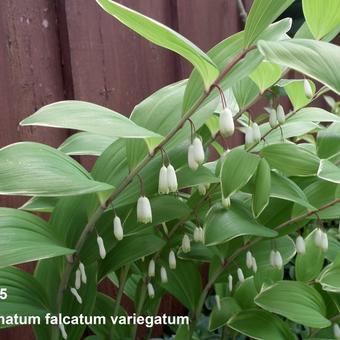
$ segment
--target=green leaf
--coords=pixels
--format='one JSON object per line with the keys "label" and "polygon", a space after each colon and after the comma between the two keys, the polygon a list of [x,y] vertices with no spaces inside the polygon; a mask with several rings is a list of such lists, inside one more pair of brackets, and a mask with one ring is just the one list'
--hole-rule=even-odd
{"label": "green leaf", "polygon": [[246,309],[256,307],[255,302],[254,304],[254,299],[257,294],[257,291],[254,282],[254,278],[251,276],[246,278],[244,282],[238,282],[237,285],[236,289],[234,293],[234,297],[242,309]]}
{"label": "green leaf", "polygon": [[257,85],[262,93],[268,88],[272,86],[274,84],[280,79],[282,71],[280,66],[277,65],[266,61],[263,61],[250,75],[250,77]]}
{"label": "green leaf", "polygon": [[237,331],[254,339],[265,340],[292,340],[296,339],[287,325],[280,319],[274,315],[263,310],[253,309],[241,311],[235,315],[229,320],[228,325],[231,328]]}
{"label": "green leaf", "polygon": [[331,322],[325,318],[326,312],[326,306],[320,294],[312,287],[302,282],[288,281],[281,281],[261,291],[255,298],[255,303],[262,308],[270,312],[278,314],[283,316],[294,322],[310,327],[317,328],[324,328],[330,326]]}
{"label": "green leaf", "polygon": [[253,3],[247,19],[245,27],[244,46],[247,47],[251,45],[269,25],[279,17],[281,13],[282,13],[292,4],[294,0],[284,0],[280,1],[272,0],[255,0]]}
{"label": "green leaf", "polygon": [[340,122],[340,117],[321,108],[313,107],[308,107],[304,108],[299,110],[299,111],[289,118],[289,122],[299,121],[300,122],[312,122],[310,121],[317,122]]}
{"label": "green leaf", "polygon": [[185,261],[177,261],[177,265],[175,270],[167,270],[168,278],[168,283],[162,283],[161,286],[178,300],[191,311],[194,311],[196,307],[201,293],[202,287],[200,274],[198,268],[195,264]]}
{"label": "green leaf", "polygon": [[69,100],[71,101],[63,101],[50,104],[43,107],[20,123],[21,126],[33,125],[34,126],[42,126],[80,130],[113,138],[117,137],[124,138],[141,138],[154,137],[161,138],[161,136],[137,125],[129,119],[107,108],[94,104],[82,101]]}
{"label": "green leaf", "polygon": [[41,197],[35,196],[27,201],[26,203],[22,205],[19,209],[27,211],[38,212],[42,212],[51,213],[53,210],[58,201],[58,198],[50,197]]}
{"label": "green leaf", "polygon": [[[260,93],[258,85],[249,77],[244,77],[244,78],[238,81],[233,85],[232,89],[238,104],[241,109],[242,110],[246,109],[251,103],[253,103],[259,94]],[[228,108],[229,106],[229,102],[227,98]],[[239,113],[239,110],[235,111]]]}
{"label": "green leaf", "polygon": [[338,256],[333,263],[332,263],[324,269],[320,275],[317,280],[322,286],[323,290],[335,293],[340,293],[340,259],[339,254]]}
{"label": "green leaf", "polygon": [[325,159],[320,160],[320,165],[317,174],[318,177],[322,179],[333,183],[340,184],[340,168],[336,165],[329,161]]}
{"label": "green leaf", "polygon": [[104,183],[94,181],[85,169],[78,163],[58,150],[43,144],[28,142],[20,142],[0,149],[0,193],[3,194],[28,196],[32,195],[47,196],[60,196],[77,195],[114,189],[111,185]]}
{"label": "green leaf", "polygon": [[225,208],[214,207],[209,213],[206,218],[205,229],[205,244],[209,246],[226,242],[237,237],[244,235],[249,235],[267,237],[275,237],[278,233],[256,222],[249,211],[240,203],[233,200],[231,206],[227,211]]}
{"label": "green leaf", "polygon": [[97,0],[98,4],[107,12],[113,16],[122,23],[130,28],[148,40],[155,44],[175,52],[179,54],[193,64],[198,71],[199,71],[207,89],[217,77],[219,72],[211,59],[201,50],[190,41],[168,27],[131,9],[111,0]]}
{"label": "green leaf", "polygon": [[86,132],[80,132],[74,134],[68,138],[60,145],[58,149],[66,154],[71,155],[90,155],[97,156],[101,155],[104,150],[117,139],[97,134]]}
{"label": "green leaf", "polygon": [[287,175],[302,176],[309,176],[314,175],[317,173],[319,165],[319,161],[318,157],[295,144],[291,143],[283,143],[281,144],[273,144],[266,147],[262,149],[260,153],[267,160],[271,167],[278,170],[283,172]]}
{"label": "green leaf", "polygon": [[52,257],[70,254],[74,252],[74,250],[66,248],[62,243],[57,240],[51,229],[45,221],[36,216],[26,212],[8,208],[0,208],[0,234],[2,235],[0,239],[0,267],[4,267],[16,264]]}
{"label": "green leaf", "polygon": [[315,279],[319,274],[323,266],[324,260],[324,253],[321,248],[316,246],[314,241],[315,235],[315,231],[312,231],[307,237],[305,241],[306,249],[305,254],[298,254],[296,258],[295,265],[295,275],[297,280],[307,282]]}
{"label": "green leaf", "polygon": [[33,277],[29,274],[17,268],[11,267],[0,269],[0,284],[1,288],[7,288],[7,299],[1,301],[1,315],[6,316],[13,316],[16,314],[20,316],[27,316],[31,315],[43,317],[48,312],[50,312],[50,308],[45,292],[44,287]]}
{"label": "green leaf", "polygon": [[256,171],[255,180],[255,184],[253,193],[252,206],[253,215],[257,218],[269,203],[270,192],[271,188],[271,175],[270,168],[266,160],[262,158],[259,163],[258,167]]}
{"label": "green leaf", "polygon": [[234,298],[230,297],[225,297],[220,300],[221,308],[222,309],[218,309],[216,305],[214,306],[209,319],[209,331],[212,332],[217,329],[225,325],[232,316],[234,314],[240,311],[241,309],[237,302]]}
{"label": "green leaf", "polygon": [[340,67],[340,61],[338,57],[340,52],[340,47],[329,43],[319,41],[315,41],[307,39],[296,39],[279,42],[273,42],[261,41],[258,43],[258,47],[262,54],[271,62],[288,67],[305,74],[319,81],[327,86],[338,94],[340,94],[340,76],[338,71]]}
{"label": "green leaf", "polygon": [[303,0],[302,2],[304,15],[309,28],[313,34],[316,40],[322,38],[340,25],[340,5],[339,1],[335,0],[325,0],[321,1],[317,0]]}
{"label": "green leaf", "polygon": [[[305,93],[304,84],[304,80],[297,79],[292,80],[282,79],[278,84],[278,86],[283,87],[289,98],[292,104],[293,104],[294,110],[297,110],[307,105],[311,102],[311,98],[308,98]],[[310,80],[308,80],[308,81],[311,86],[313,95],[315,94],[316,88],[314,83]]]}
{"label": "green leaf", "polygon": [[241,149],[233,149],[228,152],[224,160],[221,171],[221,181],[222,189],[224,197],[228,197],[248,183],[248,182],[255,172],[259,162],[260,158],[253,154],[247,152]]}
{"label": "green leaf", "polygon": [[340,153],[340,123],[333,123],[326,129],[319,131],[317,137],[317,152],[320,158],[328,158],[335,154]]}
{"label": "green leaf", "polygon": [[218,183],[220,181],[219,180],[207,167],[203,166],[199,167],[196,171],[191,170],[188,166],[184,166],[186,167],[183,167],[177,171],[178,185],[179,189],[185,188],[200,184]]}

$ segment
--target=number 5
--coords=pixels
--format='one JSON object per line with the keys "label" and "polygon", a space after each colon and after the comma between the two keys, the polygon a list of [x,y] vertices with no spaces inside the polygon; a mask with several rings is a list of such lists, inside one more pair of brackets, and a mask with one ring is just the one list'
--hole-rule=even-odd
{"label": "number 5", "polygon": [[7,292],[7,288],[0,288],[0,299],[2,300],[6,300],[8,296]]}

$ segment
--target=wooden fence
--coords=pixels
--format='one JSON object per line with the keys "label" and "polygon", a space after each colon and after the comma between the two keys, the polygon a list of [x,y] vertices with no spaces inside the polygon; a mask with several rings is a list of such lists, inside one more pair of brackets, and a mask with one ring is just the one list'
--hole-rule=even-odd
{"label": "wooden fence", "polygon": [[[165,85],[187,77],[192,67],[177,55],[153,45],[143,39],[102,11],[94,0],[1,0],[0,8],[0,147],[23,140],[33,140],[57,146],[69,135],[69,131],[36,127],[19,128],[18,122],[42,106],[52,102],[67,99],[76,99],[90,101],[113,109],[128,116],[136,104],[156,90]],[[236,0],[123,0],[122,3],[158,20],[178,31],[206,51],[219,41],[243,28]],[[35,339],[30,328],[17,328],[0,331],[0,338],[17,339]],[[24,200],[20,198],[1,196],[0,206],[18,207]],[[179,313],[178,307],[173,299],[167,298],[165,310],[169,313]],[[102,287],[107,293],[112,294],[113,288],[107,283]],[[33,271],[34,264],[23,266],[27,270]],[[247,9],[252,0],[246,0],[245,4]]]}

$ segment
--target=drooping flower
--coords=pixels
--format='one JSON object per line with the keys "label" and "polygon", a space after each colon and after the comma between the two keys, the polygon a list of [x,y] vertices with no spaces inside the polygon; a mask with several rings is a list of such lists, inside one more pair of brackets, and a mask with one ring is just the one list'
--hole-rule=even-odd
{"label": "drooping flower", "polygon": [[315,232],[314,241],[315,241],[315,245],[320,248],[322,248],[322,240],[323,236],[322,235],[323,233],[321,229],[319,228],[317,228]]}
{"label": "drooping flower", "polygon": [[170,269],[176,269],[176,256],[173,250],[170,250],[169,255],[169,265]]}
{"label": "drooping flower", "polygon": [[87,278],[85,270],[85,267],[83,263],[81,261],[79,264],[79,269],[81,273],[81,279],[84,284],[88,283],[87,282]]}
{"label": "drooping flower", "polygon": [[119,241],[123,239],[124,235],[122,224],[120,218],[117,216],[115,216],[114,219],[114,224],[113,222],[114,228],[114,234],[115,238]]}
{"label": "drooping flower", "polygon": [[237,271],[238,280],[242,283],[245,281],[244,275],[242,269],[240,268],[238,268]]}
{"label": "drooping flower", "polygon": [[194,231],[193,236],[195,242],[199,242],[204,243],[204,232],[203,228],[199,227],[195,227]]}
{"label": "drooping flower", "polygon": [[273,129],[277,127],[278,123],[277,116],[277,112],[273,109],[270,110],[269,119],[269,123],[271,127],[272,129],[273,127]]}
{"label": "drooping flower", "polygon": [[199,164],[201,164],[204,162],[205,156],[204,150],[201,139],[199,137],[195,137],[192,144],[193,146],[193,152],[195,161]]}
{"label": "drooping flower", "polygon": [[257,264],[255,257],[252,257],[252,269],[254,273],[256,273],[258,269]]}
{"label": "drooping flower", "polygon": [[205,184],[199,184],[197,187],[198,191],[201,196],[204,196],[205,195],[207,190]]}
{"label": "drooping flower", "polygon": [[167,168],[167,176],[168,188],[169,192],[177,192],[178,188],[178,185],[176,172],[174,168],[170,163]]}
{"label": "drooping flower", "polygon": [[103,259],[106,257],[106,252],[103,240],[98,234],[97,238],[97,242],[99,250],[100,257]]}
{"label": "drooping flower", "polygon": [[321,246],[321,248],[325,253],[328,249],[328,236],[326,232],[323,232],[322,235]]}
{"label": "drooping flower", "polygon": [[191,144],[188,149],[188,165],[191,170],[196,171],[199,166],[198,162],[195,160],[194,153],[194,146]]}
{"label": "drooping flower", "polygon": [[304,90],[305,94],[308,99],[312,99],[313,97],[313,91],[309,81],[306,79],[304,79]]}
{"label": "drooping flower", "polygon": [[147,286],[148,296],[152,299],[153,299],[155,295],[155,291],[153,285],[150,283],[148,283]]}
{"label": "drooping flower", "polygon": [[150,202],[148,198],[144,196],[140,196],[137,203],[137,221],[145,224],[153,222],[152,221],[152,212]]}
{"label": "drooping flower", "polygon": [[251,252],[249,251],[247,251],[246,256],[246,265],[249,270],[252,266],[252,259],[253,257]]}
{"label": "drooping flower", "polygon": [[81,274],[80,269],[77,269],[75,275],[75,287],[77,290],[80,289],[81,285]]}
{"label": "drooping flower", "polygon": [[283,124],[285,123],[285,113],[283,108],[282,105],[278,105],[277,107],[276,114],[278,123],[282,125]]}
{"label": "drooping flower", "polygon": [[166,269],[163,265],[160,270],[160,274],[161,280],[162,283],[166,283],[168,282],[168,278]]}
{"label": "drooping flower", "polygon": [[274,263],[276,268],[281,269],[283,265],[283,260],[280,252],[276,250],[274,258]]}
{"label": "drooping flower", "polygon": [[232,292],[233,288],[233,278],[231,274],[229,274],[228,279],[228,286],[229,292]]}
{"label": "drooping flower", "polygon": [[333,326],[333,333],[336,340],[340,340],[340,329],[339,325],[335,323]]}
{"label": "drooping flower", "polygon": [[222,136],[226,138],[232,136],[234,133],[235,127],[232,112],[227,106],[222,112],[219,117],[219,129]]}
{"label": "drooping flower", "polygon": [[302,236],[300,234],[296,239],[295,245],[297,253],[300,254],[305,254],[306,251],[305,242]]}
{"label": "drooping flower", "polygon": [[182,250],[185,254],[186,253],[190,252],[191,248],[190,239],[187,234],[185,234],[182,239]]}
{"label": "drooping flower", "polygon": [[270,262],[271,266],[275,267],[275,251],[273,250],[271,250],[270,255]]}
{"label": "drooping flower", "polygon": [[252,129],[253,131],[253,142],[258,143],[261,141],[261,132],[259,127],[257,123],[253,123]]}
{"label": "drooping flower", "polygon": [[168,176],[167,169],[164,164],[160,169],[159,176],[158,193],[161,194],[168,194],[169,190],[168,181]]}
{"label": "drooping flower", "polygon": [[155,275],[155,261],[152,259],[151,259],[148,266],[148,276],[150,277],[154,277]]}
{"label": "drooping flower", "polygon": [[79,304],[82,304],[82,299],[80,295],[78,293],[76,289],[72,287],[73,288],[70,288],[71,293],[74,295]]}
{"label": "drooping flower", "polygon": [[245,130],[245,146],[247,147],[252,146],[250,145],[254,144],[254,142],[253,129],[251,127],[247,127]]}
{"label": "drooping flower", "polygon": [[230,196],[229,196],[226,198],[225,199],[222,195],[222,201],[221,199],[222,205],[225,209],[226,209],[230,208],[231,202]]}

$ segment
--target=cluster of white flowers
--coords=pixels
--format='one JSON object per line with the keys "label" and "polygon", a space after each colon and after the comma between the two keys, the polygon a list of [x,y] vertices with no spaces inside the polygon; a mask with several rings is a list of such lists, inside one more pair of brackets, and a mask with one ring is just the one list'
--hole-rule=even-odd
{"label": "cluster of white flowers", "polygon": [[173,166],[170,164],[166,167],[163,163],[163,165],[160,170],[159,175],[159,181],[158,190],[159,194],[167,194],[173,192],[177,192],[178,188],[178,184],[177,179],[176,172]]}
{"label": "cluster of white flowers", "polygon": [[199,166],[203,163],[205,159],[205,155],[204,150],[201,139],[199,137],[195,137],[191,145],[189,146],[188,151],[188,164],[189,168],[195,171],[197,170]]}
{"label": "cluster of white flowers", "polygon": [[262,135],[259,127],[257,123],[255,121],[250,128],[250,126],[246,127],[245,132],[245,147],[247,148],[251,146],[255,143],[259,143],[261,141]]}
{"label": "cluster of white flowers", "polygon": [[272,129],[276,128],[279,124],[282,125],[284,124],[286,119],[284,110],[282,106],[283,105],[278,105],[276,109],[271,109],[269,115],[269,123]]}
{"label": "cluster of white flowers", "polygon": [[271,250],[270,257],[270,264],[274,267],[278,269],[281,269],[283,266],[283,260],[281,254],[278,250]]}

